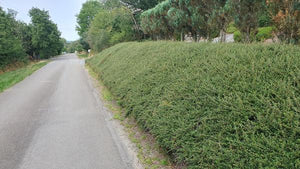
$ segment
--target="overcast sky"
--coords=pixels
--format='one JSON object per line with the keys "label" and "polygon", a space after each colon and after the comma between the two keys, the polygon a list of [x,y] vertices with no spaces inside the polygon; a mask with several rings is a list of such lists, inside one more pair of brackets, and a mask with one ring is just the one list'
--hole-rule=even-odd
{"label": "overcast sky", "polygon": [[0,6],[4,9],[6,10],[7,8],[15,10],[18,12],[17,19],[24,21],[28,23],[30,22],[30,18],[28,15],[28,11],[33,7],[39,7],[37,8],[48,10],[52,21],[57,24],[59,29],[62,33],[62,37],[68,40],[69,41],[77,40],[79,37],[75,29],[76,23],[76,19],[75,15],[79,13],[81,8],[82,3],[83,3],[87,0],[0,0]]}

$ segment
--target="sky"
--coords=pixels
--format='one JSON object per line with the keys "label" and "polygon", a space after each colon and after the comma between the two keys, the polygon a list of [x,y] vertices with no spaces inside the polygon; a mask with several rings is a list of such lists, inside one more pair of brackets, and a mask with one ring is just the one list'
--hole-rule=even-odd
{"label": "sky", "polygon": [[35,7],[49,11],[50,16],[52,21],[58,25],[58,29],[62,32],[62,37],[68,40],[69,41],[73,41],[79,39],[79,37],[75,29],[77,23],[76,22],[76,17],[75,15],[79,13],[82,5],[86,0],[0,0],[0,6],[4,9],[12,9],[18,12],[17,19],[23,21],[27,23],[30,23],[30,18],[28,14],[29,10],[33,7]]}

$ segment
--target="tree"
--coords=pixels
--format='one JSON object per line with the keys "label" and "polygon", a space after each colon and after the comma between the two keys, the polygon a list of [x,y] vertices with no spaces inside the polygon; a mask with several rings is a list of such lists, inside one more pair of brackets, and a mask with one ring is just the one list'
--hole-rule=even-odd
{"label": "tree", "polygon": [[126,8],[124,7],[120,7],[122,8],[115,8],[111,10],[101,10],[97,15],[93,21],[90,27],[88,35],[88,41],[91,47],[94,51],[99,52],[105,48],[120,42],[128,41],[132,40],[133,36],[133,24],[130,11]]}
{"label": "tree", "polygon": [[162,0],[121,0],[121,2],[125,4],[129,7],[131,7],[135,9],[136,10],[140,10],[144,11],[152,8],[156,6],[158,3],[164,1]]}
{"label": "tree", "polygon": [[187,31],[186,23],[185,16],[186,16],[184,11],[181,9],[177,7],[173,7],[173,5],[168,11],[168,17],[170,26],[172,26],[173,27],[175,32],[180,34],[180,37],[181,41],[184,41],[184,35]]}
{"label": "tree", "polygon": [[72,53],[74,53],[76,51],[80,52],[84,50],[83,49],[78,39],[77,41],[69,42],[65,42],[65,52]]}
{"label": "tree", "polygon": [[300,4],[299,0],[267,0],[267,2],[271,16],[273,20],[277,29],[278,35],[281,40],[288,43],[296,43],[300,41]]}
{"label": "tree", "polygon": [[122,6],[122,2],[121,4],[120,0],[107,0],[102,4],[104,4],[104,8],[108,10],[111,10],[115,8],[120,8]]}
{"label": "tree", "polygon": [[34,58],[40,58],[44,59],[53,56],[57,55],[61,53],[63,48],[63,44],[60,38],[61,33],[58,30],[57,25],[53,23],[50,19],[50,17],[48,11],[37,9],[39,8],[32,8],[29,12],[29,14],[31,18],[32,26],[31,24],[32,30],[32,44],[34,51],[34,55],[33,53]]}
{"label": "tree", "polygon": [[232,19],[231,14],[232,16],[231,7],[229,1],[230,0],[217,0],[213,1],[210,2],[214,2],[213,3],[209,5],[211,5],[212,14],[209,20],[212,25],[216,26],[220,33],[220,42],[225,42],[226,38],[226,30],[228,26]]}
{"label": "tree", "polygon": [[14,26],[16,21],[14,17],[14,15],[4,12],[0,6],[0,69],[4,69],[7,66],[16,62],[26,62],[28,58],[27,58],[22,46],[21,40],[18,39],[16,30],[15,30]]}
{"label": "tree", "polygon": [[201,0],[167,0],[162,2],[152,9],[150,9],[142,13],[142,27],[145,33],[155,34],[165,37],[173,37],[173,40],[176,34],[181,34],[181,38],[183,41],[183,33],[191,33],[195,41],[198,41],[198,36],[205,37],[210,39],[215,29],[213,24],[209,24],[209,20],[211,16],[211,10],[213,6],[211,1]]}
{"label": "tree", "polygon": [[142,15],[141,25],[145,33],[149,33],[156,37],[158,39],[169,39],[173,37],[174,35],[174,29],[171,24],[170,22],[170,18],[168,16],[168,12],[171,7],[171,0],[167,0],[158,4],[155,8],[145,11]]}
{"label": "tree", "polygon": [[235,23],[240,32],[242,33],[244,41],[248,43],[251,42],[250,34],[257,30],[257,26],[258,28],[259,15],[262,5],[265,2],[261,0],[232,0],[230,1],[233,12],[233,16],[235,21]]}
{"label": "tree", "polygon": [[90,25],[94,18],[101,9],[103,9],[103,5],[98,1],[93,0],[89,0],[83,4],[79,14],[77,16],[77,21],[78,25],[76,26],[76,30],[77,30],[79,35],[82,37],[84,33],[88,32]]}
{"label": "tree", "polygon": [[32,30],[31,26],[26,24],[26,23],[19,21],[18,21],[15,28],[16,28],[18,39],[20,39],[22,43],[23,48],[28,56],[33,56],[34,50],[32,44]]}
{"label": "tree", "polygon": [[103,3],[102,5],[99,1],[93,0],[89,0],[83,4],[79,14],[76,16],[78,25],[77,24],[76,29],[80,37],[80,43],[86,51],[91,48],[90,47],[87,40],[87,35],[90,25],[94,18],[101,9],[103,9]]}

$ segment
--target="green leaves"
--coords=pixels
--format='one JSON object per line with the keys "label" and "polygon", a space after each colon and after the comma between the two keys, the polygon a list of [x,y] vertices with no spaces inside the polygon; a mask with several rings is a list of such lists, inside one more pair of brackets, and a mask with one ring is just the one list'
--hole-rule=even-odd
{"label": "green leaves", "polygon": [[251,37],[250,37],[253,32],[257,29],[259,21],[259,15],[261,11],[266,10],[265,6],[264,5],[264,1],[258,0],[230,0],[233,12],[233,16],[235,20],[235,24],[243,36],[243,41],[248,43],[252,41]]}
{"label": "green leaves", "polygon": [[119,44],[100,53],[87,62],[99,76],[117,99],[128,115],[133,116],[143,128],[153,134],[161,147],[168,152],[175,162],[185,164],[190,168],[300,168],[299,158],[300,146],[299,138],[300,124],[300,78],[300,49],[296,46],[286,45],[234,44],[189,43],[169,42],[149,42],[141,43],[133,42]]}
{"label": "green leaves", "polygon": [[63,43],[60,39],[61,34],[58,30],[57,25],[53,23],[50,19],[50,17],[48,11],[37,9],[39,8],[32,8],[29,12],[31,19],[32,23],[31,27],[32,31],[32,46],[34,50],[34,57],[38,59],[45,59],[60,54],[63,48]]}
{"label": "green leaves", "polygon": [[115,8],[111,10],[102,10],[97,14],[95,18],[91,24],[88,34],[88,41],[91,47],[94,51],[99,52],[103,50],[103,49],[120,42],[128,41],[132,39],[133,39],[133,27],[132,16],[130,12],[127,8],[122,7],[120,8]]}
{"label": "green leaves", "polygon": [[197,35],[210,39],[214,38],[216,34],[218,34],[220,30],[225,30],[227,25],[230,20],[229,10],[228,9],[226,0],[222,1],[190,0],[166,0],[155,6],[155,7],[144,12],[141,17],[141,24],[144,32],[153,36],[157,36],[163,38],[171,39],[183,33],[187,34],[191,33],[194,37],[195,42],[197,39]]}
{"label": "green leaves", "polygon": [[145,10],[152,8],[160,2],[163,0],[122,0],[122,2],[136,9],[139,9],[144,11]]}
{"label": "green leaves", "polygon": [[15,28],[16,25],[15,25],[17,21],[13,17],[12,15],[8,14],[0,8],[0,70],[4,69],[8,66],[17,62],[26,62],[27,58],[25,53],[23,49],[21,40],[16,36],[17,32]]}
{"label": "green leaves", "polygon": [[79,35],[82,37],[85,32],[88,32],[89,27],[94,18],[98,13],[102,8],[103,10],[103,6],[99,1],[93,0],[89,0],[83,4],[80,12],[77,16],[77,20],[78,26],[76,27],[76,31],[77,29]]}

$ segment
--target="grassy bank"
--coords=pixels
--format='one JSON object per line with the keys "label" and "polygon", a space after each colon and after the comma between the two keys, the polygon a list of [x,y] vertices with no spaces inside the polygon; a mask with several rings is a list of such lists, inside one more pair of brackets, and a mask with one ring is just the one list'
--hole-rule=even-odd
{"label": "grassy bank", "polygon": [[103,82],[117,99],[119,104],[126,110],[127,115],[133,116],[143,128],[153,134],[161,147],[167,151],[174,161],[185,164],[191,168],[300,168],[300,128],[299,124],[300,118],[300,48],[293,46],[270,45],[220,44],[165,42],[147,42],[143,43],[123,43],[105,50],[86,62],[99,76]]}
{"label": "grassy bank", "polygon": [[83,59],[88,57],[88,53],[78,53],[77,56],[82,59]]}
{"label": "grassy bank", "polygon": [[48,63],[46,62],[41,62],[37,63],[33,63],[18,69],[0,74],[0,92],[2,92],[6,89],[21,81],[34,72],[42,67]]}

